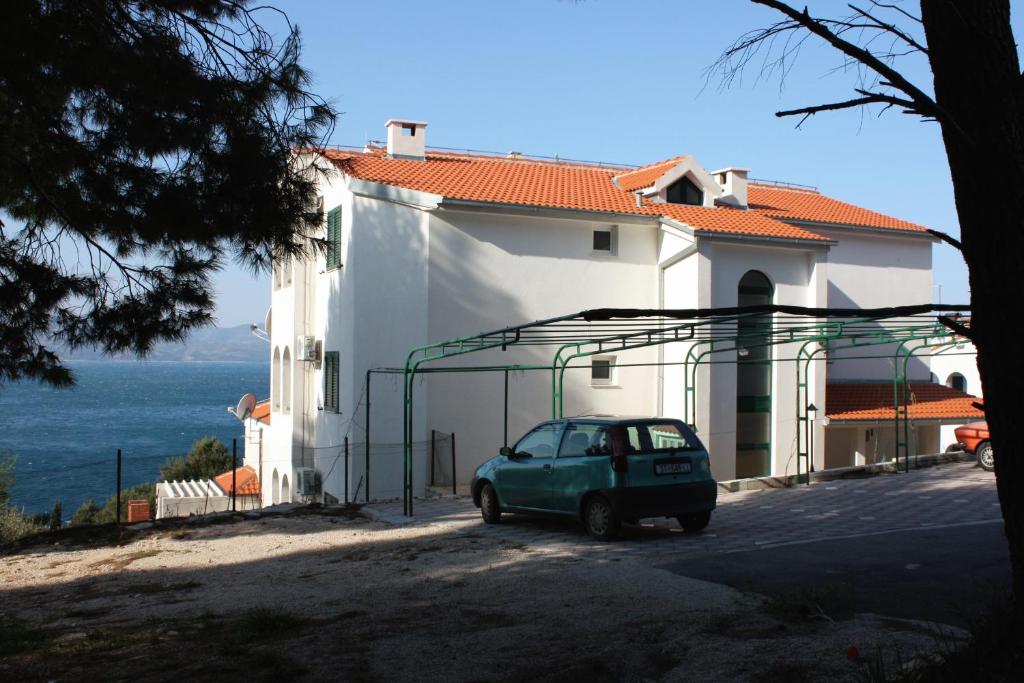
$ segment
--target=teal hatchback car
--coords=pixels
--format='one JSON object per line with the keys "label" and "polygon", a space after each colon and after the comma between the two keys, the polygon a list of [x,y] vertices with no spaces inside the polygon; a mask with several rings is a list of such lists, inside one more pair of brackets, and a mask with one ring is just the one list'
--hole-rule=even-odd
{"label": "teal hatchback car", "polygon": [[636,523],[642,518],[675,517],[686,532],[696,532],[706,528],[717,499],[717,485],[711,474],[708,453],[695,434],[681,421],[663,418],[581,417],[543,422],[520,439],[513,447],[501,447],[499,455],[478,466],[471,483],[472,498],[487,524],[499,523],[502,513],[546,513],[580,518],[590,535],[599,540],[610,540],[616,536],[623,522]]}

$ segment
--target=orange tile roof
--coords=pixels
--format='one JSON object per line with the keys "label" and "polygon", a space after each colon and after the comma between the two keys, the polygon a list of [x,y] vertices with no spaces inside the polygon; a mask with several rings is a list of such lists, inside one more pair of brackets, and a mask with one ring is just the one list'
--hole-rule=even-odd
{"label": "orange tile roof", "polygon": [[271,421],[271,409],[270,400],[268,399],[256,404],[250,416],[251,418],[269,425]]}
{"label": "orange tile roof", "polygon": [[850,204],[825,196],[814,190],[779,187],[753,183],[748,186],[748,203],[750,208],[764,215],[786,219],[887,229],[912,232],[926,232],[924,227]]}
{"label": "orange tile roof", "polygon": [[[248,496],[256,496],[260,495],[260,485],[258,476],[255,470],[250,466],[243,466],[236,470],[235,478],[238,489],[237,495]],[[227,495],[231,495],[232,483],[232,471],[230,470],[214,477],[214,481]]]}
{"label": "orange tile roof", "polygon": [[[894,407],[893,386],[891,382],[876,383],[828,383],[826,395],[826,414],[832,421],[873,421],[894,419],[895,414]],[[908,417],[913,420],[973,420],[984,417],[984,413],[971,405],[978,398],[939,384],[922,382],[910,384]]]}
{"label": "orange tile roof", "polygon": [[545,161],[521,157],[511,158],[493,155],[428,151],[425,160],[389,159],[382,147],[372,147],[362,151],[335,149],[326,151],[325,156],[344,172],[355,178],[436,194],[452,199],[671,218],[700,231],[729,234],[818,241],[828,239],[807,229],[786,223],[785,219],[844,224],[922,233],[922,227],[826,197],[817,192],[754,184],[749,187],[750,210],[646,202],[638,207],[631,190],[648,186],[679,162],[680,156],[636,169],[630,169],[579,162]]}
{"label": "orange tile roof", "polygon": [[589,211],[671,218],[699,230],[744,235],[820,241],[828,240],[808,230],[790,225],[757,212],[726,208],[710,208],[688,205],[647,203],[637,208],[634,195],[615,187],[611,178],[623,169],[567,163],[558,163],[484,156],[428,153],[425,161],[387,158],[379,149],[366,152],[330,150],[325,154],[340,170],[356,178],[441,195],[447,198],[518,205],[541,206]]}
{"label": "orange tile roof", "polygon": [[630,192],[653,185],[656,180],[679,163],[683,156],[679,156],[652,164],[615,176],[614,180],[622,190]]}

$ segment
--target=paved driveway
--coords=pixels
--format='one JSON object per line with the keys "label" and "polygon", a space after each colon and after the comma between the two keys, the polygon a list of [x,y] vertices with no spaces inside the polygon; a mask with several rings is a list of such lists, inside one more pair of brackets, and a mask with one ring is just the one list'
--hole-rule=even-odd
{"label": "paved driveway", "polygon": [[[674,520],[649,520],[641,527],[626,526],[619,542],[603,543],[590,540],[579,524],[571,520],[539,518],[521,515],[504,515],[500,525],[485,525],[469,497],[447,497],[415,501],[413,524],[472,527],[476,532],[530,545],[536,549],[582,554],[611,553],[655,560],[762,549],[834,539],[861,537],[909,529],[966,527],[1001,523],[993,475],[969,463],[956,463],[902,473],[818,483],[793,488],[721,493],[710,525],[704,533],[691,536],[683,534]],[[368,506],[384,519],[403,521],[401,501]]]}
{"label": "paved driveway", "polygon": [[[721,494],[709,528],[700,535],[684,535],[673,520],[656,520],[639,527],[624,527],[622,538],[612,544],[592,541],[575,521],[505,514],[500,525],[485,525],[468,497],[416,500],[414,524],[466,529],[545,553],[639,561],[678,573],[764,593],[778,593],[836,583],[845,584],[860,608],[884,614],[965,623],[964,606],[1008,585],[1006,550],[993,475],[964,462],[900,473],[822,483],[793,488]],[[385,519],[402,520],[400,502],[370,506]]]}

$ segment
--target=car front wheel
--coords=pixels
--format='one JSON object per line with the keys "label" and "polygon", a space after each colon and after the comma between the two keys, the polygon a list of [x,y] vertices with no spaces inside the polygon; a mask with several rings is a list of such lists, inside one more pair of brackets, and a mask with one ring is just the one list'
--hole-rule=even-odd
{"label": "car front wheel", "polygon": [[484,484],[480,492],[480,505],[482,518],[486,524],[496,524],[500,522],[501,514],[495,489],[490,482]]}
{"label": "car front wheel", "polygon": [[677,521],[686,533],[694,533],[699,532],[706,528],[710,521],[711,515],[710,511],[694,513],[677,517]]}
{"label": "car front wheel", "polygon": [[987,471],[994,471],[994,454],[992,446],[989,442],[983,442],[977,449],[977,461],[980,467]]}
{"label": "car front wheel", "polygon": [[601,541],[610,541],[618,534],[621,524],[618,516],[608,499],[603,496],[595,495],[588,500],[584,511],[584,524],[588,533],[594,538]]}

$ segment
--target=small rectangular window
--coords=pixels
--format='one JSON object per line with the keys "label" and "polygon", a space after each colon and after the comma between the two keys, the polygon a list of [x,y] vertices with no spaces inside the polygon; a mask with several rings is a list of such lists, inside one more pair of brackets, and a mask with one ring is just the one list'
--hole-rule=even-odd
{"label": "small rectangular window", "polygon": [[591,384],[595,386],[601,386],[614,385],[616,380],[615,356],[592,357],[591,374]]}
{"label": "small rectangular window", "polygon": [[612,232],[609,230],[593,230],[593,251],[599,251],[611,253],[612,248]]}
{"label": "small rectangular window", "polygon": [[323,365],[324,381],[324,410],[329,412],[340,413],[339,404],[340,364],[338,351],[328,351],[324,353]]}
{"label": "small rectangular window", "polygon": [[328,270],[336,269],[341,267],[341,239],[342,207],[338,206],[327,213],[327,233],[326,237],[328,245],[326,257],[326,266]]}

